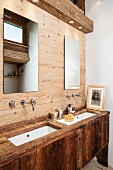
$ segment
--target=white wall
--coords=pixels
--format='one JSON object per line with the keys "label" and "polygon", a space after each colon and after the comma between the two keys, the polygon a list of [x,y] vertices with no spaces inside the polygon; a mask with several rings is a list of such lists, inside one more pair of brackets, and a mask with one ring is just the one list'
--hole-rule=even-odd
{"label": "white wall", "polygon": [[109,165],[113,166],[113,0],[99,0],[97,1],[101,1],[100,3],[95,0],[86,0],[86,15],[94,21],[94,32],[89,34],[87,34],[86,39],[86,75],[87,85],[95,84],[100,85],[106,85],[107,87],[106,101],[106,105],[105,108],[111,112],[110,117],[110,135],[109,154]]}
{"label": "white wall", "polygon": [[[29,21],[27,24],[27,40],[29,48],[29,55],[30,61],[26,64],[22,65],[24,66],[20,68],[20,72],[19,85],[19,91],[21,92],[38,91],[38,24],[32,21]],[[22,73],[21,71],[22,69]]]}

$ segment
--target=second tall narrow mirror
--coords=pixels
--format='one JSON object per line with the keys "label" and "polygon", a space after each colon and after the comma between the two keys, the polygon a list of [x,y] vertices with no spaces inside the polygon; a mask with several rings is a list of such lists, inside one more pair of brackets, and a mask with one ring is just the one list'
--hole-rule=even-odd
{"label": "second tall narrow mirror", "polygon": [[67,36],[65,36],[65,89],[76,89],[80,88],[80,43],[79,41]]}

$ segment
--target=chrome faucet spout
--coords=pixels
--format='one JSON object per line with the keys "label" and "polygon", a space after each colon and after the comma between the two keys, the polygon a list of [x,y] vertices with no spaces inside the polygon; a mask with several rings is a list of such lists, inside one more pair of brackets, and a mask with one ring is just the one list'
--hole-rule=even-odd
{"label": "chrome faucet spout", "polygon": [[34,110],[34,106],[36,105],[37,101],[35,99],[31,98],[29,102],[24,101],[26,100],[21,100],[20,103],[22,106],[25,106],[25,104],[31,104],[33,112]]}
{"label": "chrome faucet spout", "polygon": [[36,105],[37,101],[32,98],[30,100],[30,104],[32,105],[32,109],[34,112],[34,106]]}

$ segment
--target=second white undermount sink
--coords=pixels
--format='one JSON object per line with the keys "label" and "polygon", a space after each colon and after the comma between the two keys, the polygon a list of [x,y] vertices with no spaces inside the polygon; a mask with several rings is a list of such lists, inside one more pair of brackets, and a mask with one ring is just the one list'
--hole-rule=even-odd
{"label": "second white undermount sink", "polygon": [[14,144],[16,146],[18,146],[31,141],[44,136],[56,131],[58,130],[54,128],[49,126],[44,126],[39,128],[38,128],[34,130],[21,134],[7,139]]}
{"label": "second white undermount sink", "polygon": [[74,120],[71,122],[67,122],[63,119],[57,120],[57,122],[70,126],[68,125],[71,125],[80,121],[88,118],[96,115],[97,114],[86,112],[81,114],[80,114],[74,117]]}

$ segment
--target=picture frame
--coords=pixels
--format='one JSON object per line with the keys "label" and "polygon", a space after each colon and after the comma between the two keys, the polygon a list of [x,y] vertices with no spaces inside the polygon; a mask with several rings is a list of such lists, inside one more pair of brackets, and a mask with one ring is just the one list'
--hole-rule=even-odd
{"label": "picture frame", "polygon": [[90,109],[102,111],[104,111],[105,101],[106,87],[107,86],[94,85],[90,85],[88,86],[87,95],[87,108]]}

